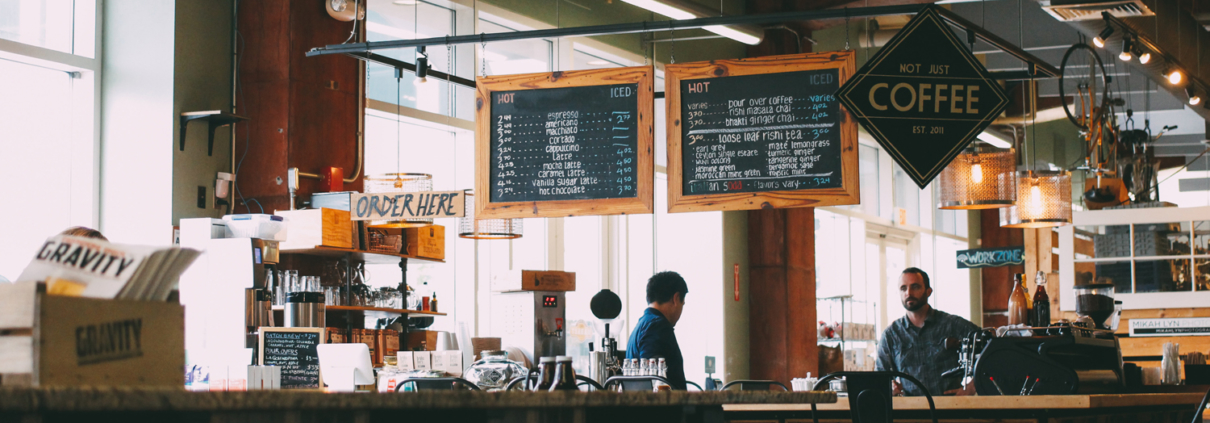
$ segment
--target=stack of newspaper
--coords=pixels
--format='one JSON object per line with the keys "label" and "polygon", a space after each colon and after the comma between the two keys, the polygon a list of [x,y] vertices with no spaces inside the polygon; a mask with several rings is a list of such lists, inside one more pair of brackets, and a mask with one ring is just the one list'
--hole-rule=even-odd
{"label": "stack of newspaper", "polygon": [[144,246],[115,244],[97,239],[60,235],[48,239],[37,252],[34,258],[15,282],[45,282],[47,294],[99,298],[153,301],[166,301],[175,287],[180,275],[200,256],[200,251],[186,248]]}

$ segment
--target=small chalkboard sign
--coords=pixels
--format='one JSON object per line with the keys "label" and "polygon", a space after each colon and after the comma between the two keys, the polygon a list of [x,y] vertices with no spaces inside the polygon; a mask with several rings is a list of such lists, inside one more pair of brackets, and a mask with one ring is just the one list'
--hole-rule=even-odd
{"label": "small chalkboard sign", "polygon": [[322,386],[317,345],[324,343],[324,328],[303,328],[261,327],[259,341],[259,361],[261,365],[282,367],[280,384],[282,388],[318,389]]}
{"label": "small chalkboard sign", "polygon": [[666,66],[668,137],[669,212],[827,206],[859,203],[859,192],[856,124],[833,94],[854,72],[854,52],[832,52],[678,64]]}
{"label": "small chalkboard sign", "polygon": [[653,113],[652,68],[648,67],[621,68],[488,77],[477,81],[476,188],[481,200],[476,202],[476,218],[509,218],[652,213],[652,163]]}

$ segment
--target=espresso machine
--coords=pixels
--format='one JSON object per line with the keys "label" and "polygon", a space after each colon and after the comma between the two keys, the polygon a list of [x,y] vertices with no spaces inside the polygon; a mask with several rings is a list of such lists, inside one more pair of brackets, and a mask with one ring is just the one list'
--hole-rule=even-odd
{"label": "espresso machine", "polygon": [[204,252],[193,265],[181,275],[179,286],[181,304],[185,306],[186,350],[201,353],[223,354],[257,346],[258,327],[274,326],[268,282],[275,272],[279,259],[278,241],[253,238],[231,238],[225,222],[219,219],[200,218],[196,219],[181,219],[181,246],[200,250]]}
{"label": "espresso machine", "polygon": [[550,357],[566,355],[566,314],[565,291],[514,291],[493,293],[492,298],[493,310],[495,315],[491,321],[491,333],[501,338],[502,345],[521,348],[531,362],[536,364],[539,357]]}
{"label": "espresso machine", "polygon": [[1099,329],[1067,326],[1052,326],[1045,335],[997,337],[988,329],[976,332],[962,341],[958,367],[943,374],[943,378],[961,376],[973,382],[978,395],[1052,395],[1120,392],[1125,386],[1124,370],[1119,341],[1110,332]]}
{"label": "espresso machine", "polygon": [[590,362],[589,377],[602,384],[610,377],[621,375],[621,364],[625,354],[619,355],[616,340],[611,337],[610,322],[620,314],[622,307],[622,302],[617,294],[607,289],[602,289],[591,299],[590,308],[595,317],[604,321],[604,336],[601,340],[599,349],[590,353]]}

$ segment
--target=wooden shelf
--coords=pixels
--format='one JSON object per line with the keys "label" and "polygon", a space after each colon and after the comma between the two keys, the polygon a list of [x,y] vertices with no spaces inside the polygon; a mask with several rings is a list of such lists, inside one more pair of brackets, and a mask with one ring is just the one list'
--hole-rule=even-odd
{"label": "wooden shelf", "polygon": [[360,261],[370,264],[398,264],[400,259],[418,260],[437,263],[445,263],[444,260],[431,258],[427,258],[403,254],[379,253],[359,250],[321,246],[303,249],[284,249],[280,250],[280,254],[285,255],[304,255],[341,258],[348,256],[354,261]]}

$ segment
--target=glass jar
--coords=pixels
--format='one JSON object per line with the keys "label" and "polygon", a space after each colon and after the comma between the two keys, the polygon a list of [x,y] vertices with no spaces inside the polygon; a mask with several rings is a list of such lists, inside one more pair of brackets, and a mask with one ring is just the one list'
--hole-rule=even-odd
{"label": "glass jar", "polygon": [[1087,316],[1101,329],[1105,329],[1104,323],[1115,311],[1114,286],[1112,283],[1098,283],[1096,284],[1078,285],[1073,287],[1073,290],[1076,295],[1076,311],[1079,316]]}
{"label": "glass jar", "polygon": [[527,377],[528,369],[515,361],[509,360],[507,352],[503,351],[482,351],[482,358],[471,365],[464,373],[464,378],[484,390],[502,390],[513,379],[519,377]]}

